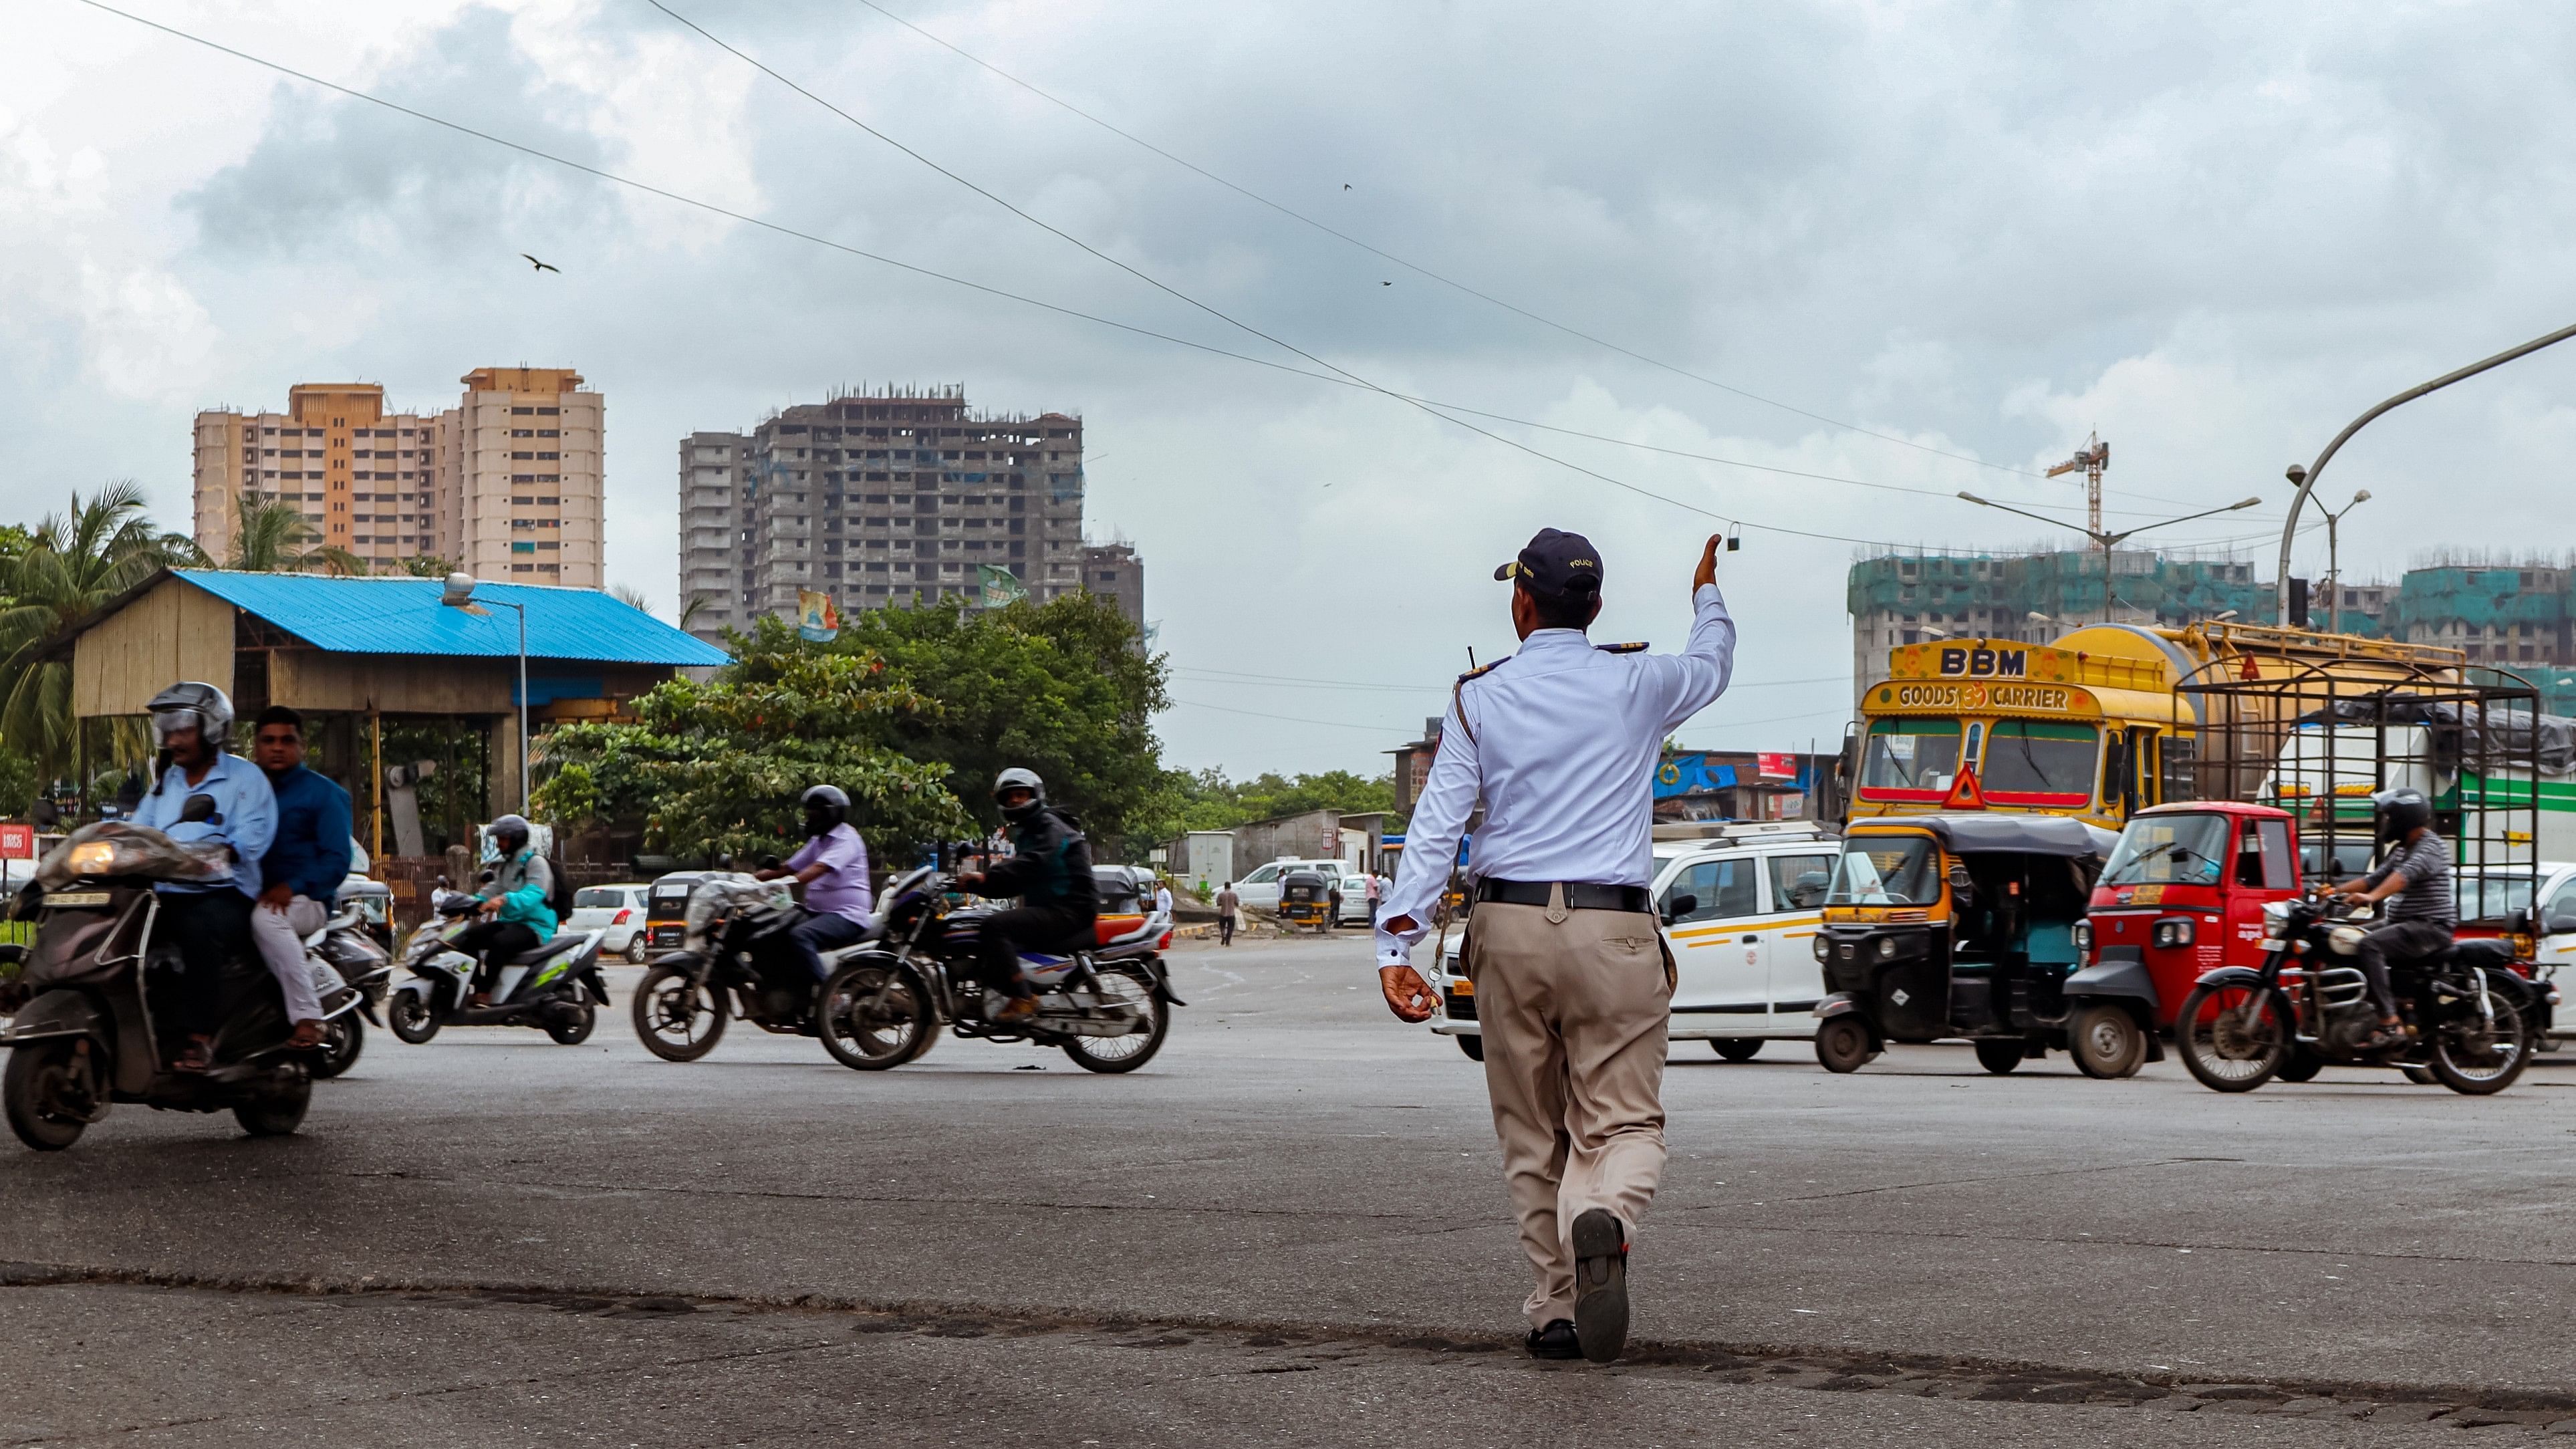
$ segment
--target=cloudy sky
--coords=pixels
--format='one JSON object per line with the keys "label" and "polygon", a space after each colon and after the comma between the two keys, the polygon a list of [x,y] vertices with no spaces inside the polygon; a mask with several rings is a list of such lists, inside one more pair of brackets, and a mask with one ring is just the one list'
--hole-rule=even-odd
{"label": "cloudy sky", "polygon": [[[608,398],[609,578],[673,603],[676,439],[866,382],[962,382],[977,406],[1086,417],[1092,534],[1137,543],[1179,704],[1159,722],[1171,761],[1231,770],[1375,768],[1442,703],[1449,676],[1512,645],[1492,567],[1542,524],[1585,531],[1605,554],[1611,599],[1597,637],[1679,643],[1696,544],[1723,519],[1747,536],[1723,573],[1743,633],[1736,689],[1681,732],[1694,745],[1781,748],[1837,737],[1849,690],[1843,571],[1865,547],[2027,545],[2048,531],[1955,501],[1959,488],[2078,517],[2076,488],[2031,476],[2097,431],[2113,442],[2112,507],[2134,523],[2261,493],[2262,510],[2167,531],[2171,542],[2243,547],[2268,577],[2295,460],[2380,396],[2576,319],[2576,11],[2545,4],[2264,5],[1256,3],[671,2],[674,9],[891,138],[1184,295],[1178,298],[1090,256],[755,70],[644,0],[119,2],[135,14],[509,141],[779,226],[1104,320],[1077,319],[772,232],[326,91],[72,0],[18,0],[0,80],[0,511],[29,519],[110,478],[136,478],[184,526],[192,412],[280,405],[296,381],[379,380],[405,406],[444,407],[478,364],[576,365]],[[2344,531],[2348,575],[2390,575],[2435,548],[2566,551],[2576,343],[2392,414],[2337,459],[2327,496],[2377,495]],[[1387,393],[1476,409],[1484,437]]]}

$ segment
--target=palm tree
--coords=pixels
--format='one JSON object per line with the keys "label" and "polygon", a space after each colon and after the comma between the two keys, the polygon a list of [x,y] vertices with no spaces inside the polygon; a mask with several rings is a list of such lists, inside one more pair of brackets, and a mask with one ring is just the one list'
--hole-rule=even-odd
{"label": "palm tree", "polygon": [[639,590],[629,585],[620,584],[612,587],[609,591],[612,597],[638,611],[650,615],[653,611],[649,599]]}
{"label": "palm tree", "polygon": [[366,562],[345,548],[321,543],[321,536],[295,504],[278,501],[261,502],[254,494],[244,493],[238,503],[238,523],[228,567],[235,570],[263,572],[325,572],[337,576],[364,575],[370,571]]}
{"label": "palm tree", "polygon": [[110,484],[86,500],[73,492],[68,513],[45,517],[23,552],[0,563],[0,688],[0,742],[36,762],[45,779],[60,776],[77,751],[69,665],[63,657],[47,657],[50,645],[96,614],[108,602],[164,567],[204,563],[203,553],[185,537],[156,530],[144,513],[144,495],[131,481]]}
{"label": "palm tree", "polygon": [[689,630],[695,619],[712,601],[710,597],[705,595],[693,595],[685,602],[680,611],[677,627],[684,631]]}

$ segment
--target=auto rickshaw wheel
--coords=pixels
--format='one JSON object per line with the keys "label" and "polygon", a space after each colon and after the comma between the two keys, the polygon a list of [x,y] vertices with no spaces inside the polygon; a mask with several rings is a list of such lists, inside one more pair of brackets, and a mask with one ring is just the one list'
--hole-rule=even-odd
{"label": "auto rickshaw wheel", "polygon": [[1740,1063],[1752,1060],[1762,1050],[1763,1039],[1712,1039],[1711,1044],[1713,1049],[1720,1058],[1731,1063]]}
{"label": "auto rickshaw wheel", "polygon": [[2320,1074],[2326,1064],[2323,1057],[2304,1047],[2294,1047],[2283,1064],[2274,1075],[2279,1080],[2292,1083],[2302,1083],[2310,1081]]}
{"label": "auto rickshaw wheel", "polygon": [[1827,1071],[1840,1074],[1853,1072],[1879,1055],[1867,1026],[1855,1016],[1845,1015],[1829,1019],[1820,1025],[1815,1041],[1818,1060]]}
{"label": "auto rickshaw wheel", "polygon": [[1480,1034],[1462,1034],[1453,1037],[1463,1054],[1472,1061],[1481,1062],[1485,1060],[1485,1053]]}
{"label": "auto rickshaw wheel", "polygon": [[2148,1041],[2135,1016],[2123,1004],[2097,1003],[2080,1008],[2070,1019],[2067,1032],[2069,1054],[2080,1072],[2095,1079],[2114,1080],[2133,1076],[2145,1062]]}
{"label": "auto rickshaw wheel", "polygon": [[2014,1071],[2026,1055],[2027,1047],[2024,1041],[2018,1038],[2006,1040],[1989,1039],[1976,1041],[1972,1044],[1977,1061],[1989,1073],[2000,1075]]}

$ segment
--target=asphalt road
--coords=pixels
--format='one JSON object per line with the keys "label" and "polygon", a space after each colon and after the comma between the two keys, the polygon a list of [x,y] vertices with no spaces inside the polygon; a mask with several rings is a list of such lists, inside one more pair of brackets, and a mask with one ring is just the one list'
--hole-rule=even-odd
{"label": "asphalt road", "polygon": [[2576,1064],[2544,1061],[2507,1095],[2475,1100],[2361,1071],[2223,1098],[2164,1063],[2125,1083],[2089,1082],[2057,1059],[1992,1078],[1961,1048],[1901,1048],[1853,1077],[1828,1077],[1793,1043],[1736,1066],[1682,1043],[1666,1081],[1672,1164],[1634,1254],[1637,1354],[1617,1370],[1529,1363],[1516,1352],[1523,1274],[1475,1064],[1382,1008],[1359,940],[1185,948],[1174,964],[1185,1008],[1161,1058],[1127,1078],[1085,1074],[1059,1053],[952,1041],[893,1074],[849,1073],[808,1041],[735,1028],[707,1061],[665,1065],[634,1044],[621,1006],[583,1048],[555,1047],[533,1032],[461,1031],[409,1048],[380,1033],[292,1140],[247,1141],[229,1121],[121,1108],[64,1155],[0,1150],[0,1333],[22,1368],[0,1406],[0,1442],[375,1442],[1277,1444],[1680,1443],[1832,1434],[1850,1443],[2459,1443],[2461,1431],[2519,1442],[2576,1419],[2569,1336],[2576,1299]]}

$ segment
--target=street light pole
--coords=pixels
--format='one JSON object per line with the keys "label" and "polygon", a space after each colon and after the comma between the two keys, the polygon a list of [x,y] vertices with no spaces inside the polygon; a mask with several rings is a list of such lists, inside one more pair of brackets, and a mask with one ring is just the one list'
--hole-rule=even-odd
{"label": "street light pole", "polygon": [[2105,594],[2102,622],[2111,622],[2111,549],[2136,533],[2173,525],[2214,515],[2259,506],[2261,499],[2257,495],[2229,505],[2118,531],[2083,526],[1994,502],[1962,490],[1956,495],[1965,501],[2083,533],[2103,551]]}
{"label": "street light pole", "polygon": [[468,572],[450,572],[444,583],[441,604],[478,616],[488,615],[486,603],[512,609],[517,615],[517,652],[518,684],[516,706],[518,733],[519,812],[524,814],[530,807],[530,767],[528,741],[528,709],[526,613],[523,604],[497,599],[476,600],[475,593],[478,582]]}
{"label": "street light pole", "polygon": [[2276,580],[2276,603],[2278,620],[2286,626],[2288,619],[2292,545],[2301,511],[2329,460],[2349,438],[2374,419],[2400,405],[2474,375],[2576,336],[2576,325],[2571,325],[2427,382],[2384,400],[2348,424],[2303,471],[2293,464],[2290,475],[2297,486],[2283,529]]}
{"label": "street light pole", "polygon": [[[2329,633],[2340,634],[2340,587],[2339,554],[2337,531],[2340,519],[2372,496],[2368,489],[2359,491],[2341,511],[2320,510],[2326,522],[2329,539],[2328,601]],[[2304,470],[2293,465],[2288,474],[2295,483],[2304,475]]]}

